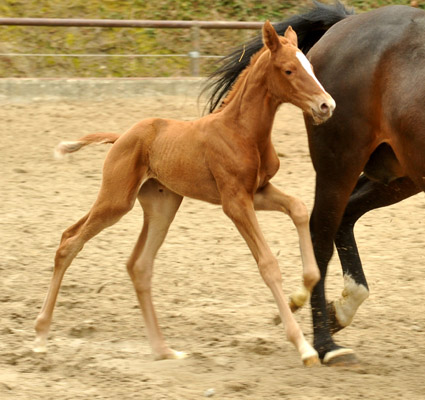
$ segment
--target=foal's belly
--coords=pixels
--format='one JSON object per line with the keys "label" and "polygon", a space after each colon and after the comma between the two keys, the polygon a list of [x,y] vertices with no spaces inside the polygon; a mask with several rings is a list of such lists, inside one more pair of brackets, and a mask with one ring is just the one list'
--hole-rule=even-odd
{"label": "foal's belly", "polygon": [[180,178],[174,176],[159,174],[148,173],[148,177],[158,180],[159,182],[170,190],[182,196],[208,202],[214,204],[221,204],[221,197],[214,180],[208,179],[202,179],[202,174],[197,173],[193,174],[188,172],[180,174]]}
{"label": "foal's belly", "polygon": [[182,196],[188,197],[216,204],[221,204],[221,197],[215,180],[210,170],[204,161],[202,152],[195,152],[191,149],[183,152],[179,152],[168,151],[160,152],[151,158],[147,176],[155,179],[172,191]]}

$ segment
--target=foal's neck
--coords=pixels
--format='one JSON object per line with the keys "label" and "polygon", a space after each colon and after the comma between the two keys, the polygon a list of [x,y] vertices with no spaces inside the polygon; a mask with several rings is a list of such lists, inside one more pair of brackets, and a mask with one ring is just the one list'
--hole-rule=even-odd
{"label": "foal's neck", "polygon": [[220,113],[224,119],[232,121],[233,126],[236,124],[240,134],[261,143],[268,141],[270,137],[275,115],[279,106],[282,102],[272,96],[269,91],[267,81],[267,59],[268,55],[266,53],[258,59],[254,65],[251,65],[249,70],[238,84],[236,91],[232,94],[231,98]]}

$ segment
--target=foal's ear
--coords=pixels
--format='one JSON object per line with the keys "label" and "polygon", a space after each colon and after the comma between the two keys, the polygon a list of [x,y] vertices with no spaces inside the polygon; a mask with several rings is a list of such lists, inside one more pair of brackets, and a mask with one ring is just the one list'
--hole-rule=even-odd
{"label": "foal's ear", "polygon": [[298,47],[298,43],[297,36],[296,32],[293,30],[291,26],[289,26],[285,32],[284,37],[293,45],[297,47]]}
{"label": "foal's ear", "polygon": [[263,41],[265,45],[269,48],[271,52],[275,52],[281,45],[278,35],[269,20],[267,20],[263,26]]}

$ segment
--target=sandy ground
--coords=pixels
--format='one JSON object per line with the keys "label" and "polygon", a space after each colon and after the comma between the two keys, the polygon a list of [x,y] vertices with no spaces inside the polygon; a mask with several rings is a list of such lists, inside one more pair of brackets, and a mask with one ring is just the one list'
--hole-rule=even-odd
{"label": "sandy ground", "polygon": [[[198,117],[202,109],[193,96],[142,98],[109,102],[38,102],[0,106],[1,241],[0,252],[0,399],[199,399],[208,396],[219,399],[425,399],[425,284],[423,228],[424,204],[422,194],[384,210],[371,212],[357,225],[357,236],[372,294],[359,311],[352,326],[336,335],[338,342],[355,349],[363,365],[356,370],[321,367],[309,369],[303,367],[295,350],[286,340],[282,326],[273,325],[276,308],[271,295],[261,279],[247,247],[219,207],[185,198],[155,264],[154,299],[165,336],[173,348],[187,352],[190,356],[185,360],[153,361],[147,343],[143,321],[124,265],[143,223],[141,209],[137,206],[117,224],[89,242],[67,273],[58,299],[47,355],[36,355],[31,352],[34,320],[41,306],[52,272],[52,262],[62,231],[87,212],[97,193],[106,146],[86,149],[61,161],[52,158],[52,149],[61,140],[73,140],[83,134],[98,131],[123,131],[141,118],[156,116],[190,119]],[[305,132],[300,112],[290,105],[279,110],[274,131],[274,141],[281,158],[281,168],[274,181],[280,188],[303,199],[311,210],[313,199],[314,175],[308,154]],[[301,266],[295,230],[286,215],[262,212],[259,219],[272,250],[279,257],[286,293],[296,290],[301,280]],[[337,297],[343,288],[338,260],[333,260],[327,282],[329,297]],[[307,337],[312,340],[309,307],[298,312],[297,317]]]}

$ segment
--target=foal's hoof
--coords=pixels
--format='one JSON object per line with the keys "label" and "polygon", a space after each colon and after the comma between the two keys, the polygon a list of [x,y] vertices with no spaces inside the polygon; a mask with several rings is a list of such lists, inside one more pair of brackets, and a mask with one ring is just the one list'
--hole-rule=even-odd
{"label": "foal's hoof", "polygon": [[168,349],[167,351],[160,354],[155,355],[155,360],[166,360],[179,359],[183,359],[188,357],[188,354],[184,352],[182,352],[176,351],[172,349]]}
{"label": "foal's hoof", "polygon": [[313,356],[311,356],[305,359],[303,359],[303,363],[305,367],[312,367],[321,365],[319,357],[316,355]]}
{"label": "foal's hoof", "polygon": [[32,350],[35,353],[46,353],[47,351],[47,342],[45,339],[41,338],[36,338],[33,345]]}
{"label": "foal's hoof", "polygon": [[305,288],[307,287],[303,286],[295,292],[290,295],[289,307],[293,313],[304,306],[309,300],[310,298],[310,292]]}
{"label": "foal's hoof", "polygon": [[43,354],[43,353],[47,353],[47,348],[45,347],[33,347],[32,350],[34,353]]}
{"label": "foal's hoof", "polygon": [[360,363],[352,349],[341,348],[336,350],[328,352],[322,361],[323,364],[327,366],[340,367],[345,367],[352,368],[359,367]]}

